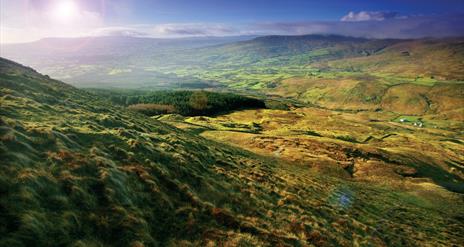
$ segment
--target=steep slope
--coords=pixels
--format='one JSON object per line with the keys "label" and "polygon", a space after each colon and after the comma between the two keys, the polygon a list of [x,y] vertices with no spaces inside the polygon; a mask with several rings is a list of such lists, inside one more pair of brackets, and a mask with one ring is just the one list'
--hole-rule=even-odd
{"label": "steep slope", "polygon": [[[125,246],[140,243],[150,246],[168,242],[172,239],[183,238],[201,239],[200,234],[207,234],[208,228],[221,228],[222,223],[238,230],[239,221],[217,207],[244,200],[244,194],[236,193],[241,183],[225,178],[217,169],[237,170],[249,166],[261,167],[261,162],[233,149],[227,149],[138,115],[115,108],[91,95],[5,60],[0,60],[1,106],[1,210],[1,245],[41,245],[45,246],[71,244],[86,245],[116,245]],[[244,204],[239,206],[240,211],[253,210]]]}
{"label": "steep slope", "polygon": [[[125,246],[143,243],[149,246],[163,245],[173,239],[184,238],[201,239],[200,234],[206,234],[209,228],[218,228],[217,235],[221,232],[221,223],[238,230],[239,221],[217,207],[225,204],[243,200],[243,195],[235,191],[240,183],[226,178],[216,169],[237,171],[248,166],[262,166],[261,161],[253,159],[239,151],[222,147],[144,117],[113,107],[89,94],[2,59],[0,63],[1,105],[1,205],[1,245],[40,245],[44,246],[76,244],[85,246],[92,245],[116,245]],[[246,211],[246,204],[239,204],[240,210]],[[217,223],[214,214],[219,218]]]}
{"label": "steep slope", "polygon": [[0,246],[203,246],[208,245],[235,246],[290,246],[313,245],[323,246],[360,244],[365,245],[422,245],[447,246],[462,243],[464,234],[462,196],[434,186],[431,194],[439,191],[439,197],[419,195],[387,186],[377,186],[313,173],[303,166],[292,166],[211,141],[140,115],[115,107],[91,94],[79,90],[7,60],[0,59],[0,161]]}

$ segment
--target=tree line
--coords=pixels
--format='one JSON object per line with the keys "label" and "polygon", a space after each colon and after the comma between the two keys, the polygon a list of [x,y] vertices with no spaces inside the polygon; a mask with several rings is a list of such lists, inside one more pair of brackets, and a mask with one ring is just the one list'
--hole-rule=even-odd
{"label": "tree line", "polygon": [[244,96],[230,93],[223,93],[203,91],[152,91],[148,92],[136,91],[112,91],[94,90],[93,92],[110,99],[113,103],[128,107],[130,109],[138,111],[147,115],[156,115],[170,113],[177,113],[186,116],[193,116],[200,115],[209,116],[241,109],[248,109],[265,108],[265,102],[259,99]]}

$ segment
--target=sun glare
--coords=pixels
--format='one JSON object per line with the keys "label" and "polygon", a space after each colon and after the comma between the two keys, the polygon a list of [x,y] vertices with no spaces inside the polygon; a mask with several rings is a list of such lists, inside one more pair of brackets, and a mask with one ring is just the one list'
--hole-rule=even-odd
{"label": "sun glare", "polygon": [[57,2],[53,9],[53,15],[55,19],[62,21],[67,21],[71,20],[77,16],[78,8],[77,4],[74,1],[70,0],[62,0]]}

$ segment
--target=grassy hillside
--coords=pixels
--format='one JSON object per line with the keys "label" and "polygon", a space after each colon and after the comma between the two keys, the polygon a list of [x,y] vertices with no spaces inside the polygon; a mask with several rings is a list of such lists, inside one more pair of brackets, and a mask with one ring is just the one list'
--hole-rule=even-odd
{"label": "grassy hillside", "polygon": [[[0,69],[1,97],[1,157],[2,163],[1,176],[1,246],[41,245],[114,246],[154,246],[183,241],[206,241],[210,238],[217,241],[227,235],[227,229],[236,233],[237,242],[243,236],[251,241],[258,241],[238,231],[242,223],[229,209],[252,213],[256,202],[247,201],[238,190],[244,183],[234,178],[233,174],[247,170],[273,169],[273,163],[266,164],[244,152],[213,143],[123,109],[114,107],[90,94],[40,75],[32,70],[1,59]],[[230,172],[230,178],[226,177],[219,171]],[[284,237],[277,237],[276,241],[284,241]],[[235,205],[238,200],[246,203]]]}
{"label": "grassy hillside", "polygon": [[[427,160],[419,162],[403,158],[417,165],[420,176],[439,170],[437,183],[429,179],[407,191],[397,184],[368,183],[345,176],[343,167],[339,175],[322,173],[303,165],[298,165],[276,157],[270,158],[198,136],[199,130],[180,130],[169,125],[113,105],[97,96],[43,76],[31,69],[0,58],[0,167],[0,246],[289,246],[377,245],[381,246],[418,245],[448,246],[462,244],[464,233],[462,196],[446,189],[460,188],[462,178],[430,165]],[[324,147],[304,146],[307,150],[325,150],[328,156],[335,147],[335,154],[362,160],[367,164],[374,165],[387,154],[365,153],[329,145]],[[239,138],[244,136],[211,133],[214,138]],[[454,147],[461,145],[459,140],[448,137],[447,145]],[[248,124],[230,121],[229,128],[240,126],[246,129]],[[271,116],[273,120],[287,119],[286,112]],[[461,172],[459,155],[452,164]],[[336,163],[345,164],[341,158],[329,156]],[[269,141],[262,138],[255,140],[266,146]],[[444,178],[453,181],[450,185],[442,184]],[[406,177],[412,173],[407,170],[399,173]],[[199,123],[192,122],[187,124],[203,128]]]}
{"label": "grassy hillside", "polygon": [[269,36],[259,37],[251,40],[216,46],[196,49],[184,54],[183,59],[187,59],[191,56],[195,55],[196,61],[200,63],[205,63],[211,67],[228,68],[241,67],[245,65],[270,66],[295,65],[305,65],[315,61],[326,60],[332,60],[347,57],[356,57],[362,55],[368,55],[382,49],[387,46],[399,42],[396,40],[372,40],[361,38],[356,38],[333,35],[305,35],[301,36]]}
{"label": "grassy hillside", "polygon": [[[289,97],[318,106],[332,109],[361,111],[366,110],[381,110],[387,112],[394,112],[409,115],[423,115],[446,114],[446,112],[464,108],[464,83],[458,83],[438,82],[431,85],[424,85],[406,81],[398,84],[389,84],[388,80],[379,76],[359,75],[340,75],[330,78],[318,78],[316,77],[294,78],[283,80],[276,88],[264,90],[271,95],[277,95],[283,97]],[[463,117],[455,116],[446,119],[455,120],[459,120]]]}
{"label": "grassy hillside", "polygon": [[392,45],[387,47],[381,51],[369,56],[350,58],[332,61],[320,66],[320,68],[325,68],[331,70],[337,69],[380,74],[393,75],[416,79],[416,81],[421,81],[421,79],[428,79],[431,81],[464,80],[464,73],[462,69],[464,66],[464,39],[446,39],[416,40],[398,43]]}

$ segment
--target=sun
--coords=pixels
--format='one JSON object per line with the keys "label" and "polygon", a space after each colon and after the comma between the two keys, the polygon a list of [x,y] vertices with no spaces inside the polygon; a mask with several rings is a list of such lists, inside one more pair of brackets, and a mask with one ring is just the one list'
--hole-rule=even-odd
{"label": "sun", "polygon": [[61,1],[57,1],[55,6],[53,7],[52,14],[55,19],[62,21],[68,21],[74,19],[77,15],[79,10],[77,5],[74,1],[70,0],[59,0]]}

